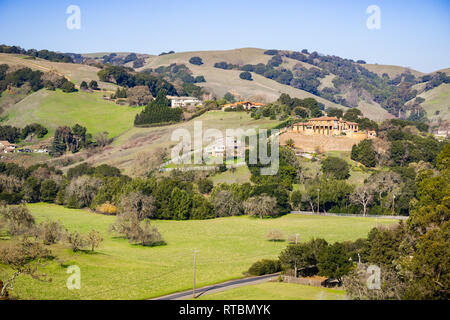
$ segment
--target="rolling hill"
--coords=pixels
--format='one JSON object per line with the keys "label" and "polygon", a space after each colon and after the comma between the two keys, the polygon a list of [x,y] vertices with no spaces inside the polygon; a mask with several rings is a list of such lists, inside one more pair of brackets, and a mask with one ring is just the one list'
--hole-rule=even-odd
{"label": "rolling hill", "polygon": [[[104,154],[98,154],[96,160],[113,163],[121,167],[126,167],[125,163],[132,160],[138,154],[151,152],[155,146],[168,147],[168,135],[171,130],[183,124],[160,128],[133,128],[133,118],[140,108],[133,108],[118,105],[102,99],[102,95],[110,95],[118,85],[99,81],[97,73],[100,69],[86,64],[51,62],[47,60],[16,54],[1,54],[0,64],[7,64],[11,66],[24,67],[63,75],[78,86],[83,81],[96,80],[99,84],[101,91],[90,93],[81,91],[69,94],[43,89],[28,95],[18,92],[15,96],[5,92],[0,99],[0,104],[3,108],[3,117],[7,124],[23,126],[31,122],[38,122],[48,127],[50,136],[58,125],[71,125],[78,123],[86,127],[91,134],[108,130],[110,137],[117,138],[111,151],[115,156],[110,159]],[[184,52],[160,55],[135,54],[145,63],[135,71],[141,71],[175,64],[185,64],[194,76],[203,75],[206,81],[198,84],[213,93],[219,98],[229,91],[238,98],[258,100],[268,102],[274,101],[284,92],[292,97],[303,98],[311,97],[322,103],[327,107],[348,108],[306,91],[275,81],[252,71],[253,81],[239,79],[240,70],[227,70],[214,67],[215,63],[223,61],[240,66],[248,64],[255,65],[260,63],[267,64],[273,56],[266,54],[264,49],[252,48],[242,48],[233,50]],[[428,91],[423,91],[425,83],[420,83],[413,86],[425,100],[422,105],[430,119],[449,120],[449,84],[442,84]],[[378,121],[395,117],[377,103],[369,95],[347,88],[341,95],[347,98],[353,94],[358,107],[366,117]],[[244,126],[253,125],[260,127],[267,125],[261,119],[258,123],[246,116],[239,115],[239,119],[234,119],[235,115],[210,113],[199,118],[219,127],[231,119]],[[391,78],[408,71],[416,77],[425,75],[417,71],[404,67],[372,64],[364,64],[363,67],[379,75],[387,72]],[[313,68],[320,70],[322,65],[318,66],[283,55],[280,67],[290,70],[301,68],[308,70]],[[324,77],[318,77],[320,90],[333,87],[337,76],[331,72]],[[96,61],[112,53],[102,53],[83,54],[84,58]],[[198,56],[204,61],[202,65],[190,64],[189,59],[194,56]],[[123,58],[131,54],[127,51],[111,55]],[[131,66],[134,62],[128,62],[123,65]]]}
{"label": "rolling hill", "polygon": [[94,134],[101,132],[107,131],[110,137],[114,137],[131,128],[135,116],[142,108],[117,105],[113,102],[107,101],[102,98],[103,92],[84,92],[64,93],[60,90],[52,91],[42,89],[27,96],[22,100],[11,107],[6,112],[7,119],[6,123],[14,126],[21,127],[34,122],[40,123],[49,129],[48,136],[53,135],[55,129],[59,126],[65,125],[72,126],[78,123],[87,128],[89,133]]}
{"label": "rolling hill", "polygon": [[[323,99],[305,91],[281,84],[256,74],[253,74],[253,81],[242,80],[238,77],[241,71],[235,70],[226,70],[213,67],[216,62],[225,61],[229,63],[241,65],[262,63],[266,64],[271,57],[264,54],[264,49],[248,48],[241,49],[216,51],[208,51],[186,52],[170,54],[161,56],[152,56],[147,59],[145,65],[137,70],[143,70],[149,68],[156,68],[160,66],[167,66],[173,63],[184,64],[193,72],[194,76],[201,75],[205,77],[206,82],[200,85],[205,88],[212,89],[217,96],[222,97],[225,93],[230,92],[244,99],[258,98],[267,102],[275,101],[281,93],[287,93],[294,97],[303,98],[313,97],[320,102],[324,103],[327,107],[344,107]],[[198,66],[189,63],[189,59],[195,55],[203,59],[203,65]],[[293,64],[292,59],[288,59],[284,64],[288,66]]]}

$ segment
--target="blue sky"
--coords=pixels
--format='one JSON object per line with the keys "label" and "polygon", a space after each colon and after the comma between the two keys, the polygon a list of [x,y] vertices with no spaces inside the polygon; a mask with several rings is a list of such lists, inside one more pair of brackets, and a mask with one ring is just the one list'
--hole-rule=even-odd
{"label": "blue sky", "polygon": [[[435,0],[423,1],[381,1],[375,0],[361,1],[245,0],[152,0],[144,1],[92,0],[24,1],[20,0],[10,1],[0,0],[0,43],[19,45],[27,49],[31,48],[80,53],[94,52],[121,51],[157,54],[163,51],[188,51],[230,49],[248,47],[300,50],[306,48],[311,51],[354,59],[362,59],[370,63],[391,64],[411,67],[423,72],[430,72],[438,69],[450,67],[450,1]],[[369,30],[366,26],[367,15],[366,8],[370,5],[378,5],[381,10],[381,30]],[[78,5],[81,10],[81,30],[69,30],[66,26],[67,15],[66,10],[69,5]]]}

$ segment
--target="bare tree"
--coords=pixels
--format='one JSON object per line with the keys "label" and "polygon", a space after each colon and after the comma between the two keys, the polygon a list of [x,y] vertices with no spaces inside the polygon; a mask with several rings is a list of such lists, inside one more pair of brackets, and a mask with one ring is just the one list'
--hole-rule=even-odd
{"label": "bare tree", "polygon": [[125,195],[121,197],[120,207],[122,212],[128,212],[135,215],[139,221],[143,220],[147,218],[151,218],[154,216],[156,208],[154,204],[155,202],[152,196],[145,195],[139,191],[137,192],[132,192]]}
{"label": "bare tree", "polygon": [[218,192],[213,199],[213,204],[215,209],[215,213],[217,217],[233,216],[241,214],[242,210],[242,204],[240,201],[236,200],[232,192],[225,190],[221,190],[223,191]]}
{"label": "bare tree", "polygon": [[86,243],[91,247],[91,251],[94,252],[95,248],[98,248],[100,244],[103,240],[103,238],[99,232],[95,230],[92,230],[87,234],[86,239]]}
{"label": "bare tree", "polygon": [[7,278],[0,282],[0,299],[8,299],[9,291],[14,289],[14,283],[17,277],[21,275],[30,275],[33,279],[44,280],[52,280],[47,278],[46,275],[38,272],[38,268],[42,265],[42,263],[52,258],[51,252],[39,243],[30,241],[27,237],[23,237],[19,243],[13,246],[7,247],[0,249],[0,263],[8,266],[14,272]]}
{"label": "bare tree", "polygon": [[244,212],[248,215],[256,215],[261,219],[265,216],[275,216],[278,214],[277,205],[276,199],[274,197],[270,197],[266,195],[262,195],[260,196],[252,197],[245,201],[243,205],[244,205]]}
{"label": "bare tree", "polygon": [[98,133],[94,136],[94,138],[96,142],[99,147],[104,147],[112,142],[112,139],[109,138],[109,133],[106,131]]}
{"label": "bare tree", "polygon": [[350,196],[350,199],[353,203],[362,205],[363,207],[363,215],[365,216],[367,212],[367,207],[373,200],[373,190],[371,186],[367,184],[357,188]]}
{"label": "bare tree", "polygon": [[0,219],[3,219],[7,225],[8,229],[10,235],[14,236],[33,232],[32,229],[35,224],[35,221],[28,208],[24,204],[16,206],[3,206],[0,210]]}
{"label": "bare tree", "polygon": [[61,223],[55,221],[51,221],[49,220],[41,223],[35,228],[34,233],[35,238],[43,240],[44,244],[49,245],[53,244],[60,240],[63,236],[63,227]]}
{"label": "bare tree", "polygon": [[67,230],[66,231],[66,240],[69,244],[73,252],[77,252],[78,251],[84,247],[86,243],[85,239],[83,235],[75,231],[76,232],[71,232]]}
{"label": "bare tree", "polygon": [[99,179],[85,175],[83,175],[72,180],[66,188],[65,197],[65,202],[72,206],[81,208],[90,205],[98,190],[102,184],[102,181]]}

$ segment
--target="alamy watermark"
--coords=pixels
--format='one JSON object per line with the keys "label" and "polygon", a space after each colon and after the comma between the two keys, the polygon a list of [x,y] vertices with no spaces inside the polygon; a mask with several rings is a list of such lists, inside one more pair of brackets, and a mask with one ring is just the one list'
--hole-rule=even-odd
{"label": "alamy watermark", "polygon": [[67,29],[72,30],[77,30],[81,29],[81,11],[79,6],[75,5],[71,5],[67,7],[66,12],[66,13],[71,15],[67,18],[66,23]]}
{"label": "alamy watermark", "polygon": [[66,273],[71,274],[67,279],[66,282],[66,286],[69,290],[73,290],[75,289],[79,290],[81,287],[81,269],[76,265],[72,265],[67,268],[67,269]]}
{"label": "alamy watermark", "polygon": [[225,133],[219,129],[210,128],[203,130],[203,121],[194,121],[193,137],[189,130],[185,128],[178,128],[172,132],[171,141],[178,142],[172,149],[170,162],[174,164],[193,165],[192,170],[196,170],[200,165],[220,165],[227,161],[238,159],[244,161],[247,149],[248,151],[248,164],[252,165],[261,164],[261,175],[277,175],[279,166],[279,142],[278,137],[279,133],[279,129],[271,129],[270,135],[266,129],[259,129],[258,132],[254,129],[226,129]]}
{"label": "alamy watermark", "polygon": [[370,30],[380,30],[381,28],[381,10],[379,6],[375,5],[371,5],[367,7],[366,12],[366,13],[370,15],[367,19],[366,24],[367,28]]}
{"label": "alamy watermark", "polygon": [[375,265],[369,265],[366,272],[369,276],[367,279],[366,284],[369,290],[380,290],[381,288],[381,270],[379,266]]}

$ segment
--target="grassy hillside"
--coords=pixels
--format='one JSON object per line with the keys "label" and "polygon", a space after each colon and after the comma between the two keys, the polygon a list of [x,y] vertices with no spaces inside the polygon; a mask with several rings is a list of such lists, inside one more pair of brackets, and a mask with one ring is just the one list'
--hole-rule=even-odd
{"label": "grassy hillside", "polygon": [[[450,120],[450,84],[442,84],[437,87],[419,94],[418,96],[423,98],[426,100],[421,104],[427,113],[427,117],[430,119],[436,119],[440,117],[443,120]],[[437,110],[440,113],[436,114]]]}
{"label": "grassy hillside", "polygon": [[[86,210],[68,209],[56,205],[44,204],[28,204],[38,223],[47,219],[58,220],[68,229],[86,233],[93,229],[100,231],[105,240],[96,253],[81,252],[73,253],[63,244],[52,245],[51,249],[59,257],[47,266],[45,272],[52,278],[52,282],[42,282],[20,276],[15,287],[21,298],[29,299],[141,299],[154,297],[192,288],[192,249],[196,247],[199,251],[197,258],[197,285],[202,286],[237,278],[255,261],[262,258],[276,258],[287,242],[270,242],[265,239],[265,235],[269,230],[276,229],[281,230],[285,236],[299,232],[301,241],[307,241],[313,237],[322,237],[331,242],[354,239],[365,236],[371,228],[376,225],[376,218],[328,217],[289,215],[275,219],[257,219],[246,216],[223,218],[210,220],[172,221],[154,221],[168,245],[156,247],[144,247],[132,245],[125,239],[111,235],[106,231],[116,217],[95,214]],[[67,268],[71,265],[78,265],[81,270],[81,289],[71,291],[66,288]],[[397,223],[392,220],[378,219],[378,223]],[[5,271],[4,267],[0,267],[0,279]],[[0,246],[8,245],[8,241],[0,241]]]}
{"label": "grassy hillside", "polygon": [[162,149],[166,149],[170,159],[170,148],[180,141],[171,141],[172,132],[177,129],[187,129],[190,133],[193,140],[193,129],[195,121],[201,121],[204,130],[211,128],[218,129],[225,135],[226,129],[237,129],[241,128],[245,130],[251,128],[271,128],[279,124],[279,121],[266,119],[262,120],[255,120],[244,112],[234,112],[210,111],[197,118],[189,121],[168,126],[158,127],[142,128],[132,127],[121,135],[120,135],[109,149],[101,153],[95,155],[88,160],[99,164],[104,163],[113,165],[123,169],[125,174],[137,175],[142,174],[147,172],[152,158],[157,150]]}
{"label": "grassy hillside", "polygon": [[[305,91],[297,89],[287,85],[284,85],[254,73],[252,73],[253,81],[243,80],[239,78],[240,70],[225,70],[213,67],[216,62],[225,61],[229,63],[242,65],[249,64],[267,63],[271,56],[264,54],[265,49],[249,48],[231,50],[186,52],[160,56],[154,56],[147,59],[145,66],[139,69],[140,70],[147,68],[155,68],[162,65],[166,66],[173,63],[184,64],[192,71],[194,75],[204,75],[206,82],[198,85],[211,89],[220,97],[229,92],[239,96],[244,99],[252,98],[262,100],[269,102],[276,100],[281,93],[287,93],[293,97],[303,98],[312,97],[323,103],[328,107],[344,107],[323,99]],[[189,63],[189,59],[195,55],[203,59],[203,65],[197,66]],[[286,59],[285,65],[292,66],[300,62],[290,59]]]}
{"label": "grassy hillside", "polygon": [[222,292],[201,296],[196,299],[205,300],[342,300],[346,299],[345,291],[337,289],[333,289],[309,286],[290,283],[270,282],[265,283],[236,288]]}
{"label": "grassy hillside", "polygon": [[100,89],[114,90],[116,86],[110,83],[100,82],[97,73],[100,69],[90,66],[81,64],[52,62],[47,60],[37,58],[35,59],[29,59],[29,57],[24,55],[8,54],[0,53],[0,64],[7,64],[11,66],[29,67],[34,70],[39,70],[43,72],[48,72],[52,71],[64,76],[77,85],[78,85],[83,81],[89,82],[91,80],[96,80],[99,84]]}
{"label": "grassy hillside", "polygon": [[398,75],[407,71],[410,71],[413,75],[417,77],[425,75],[422,72],[406,67],[391,65],[369,64],[365,64],[364,67],[365,68],[379,75],[381,77],[383,73],[387,73],[391,79],[396,77]]}
{"label": "grassy hillside", "polygon": [[77,123],[86,127],[89,133],[95,134],[99,132],[108,131],[111,137],[117,136],[132,127],[135,115],[142,108],[134,108],[127,106],[121,106],[109,101],[102,99],[103,92],[85,92],[63,93],[61,90],[51,91],[43,89],[26,97],[22,100],[6,110],[5,114],[8,118],[7,123],[16,126],[22,127],[33,122],[40,123],[48,128],[50,136],[58,126],[65,125],[71,126]]}

